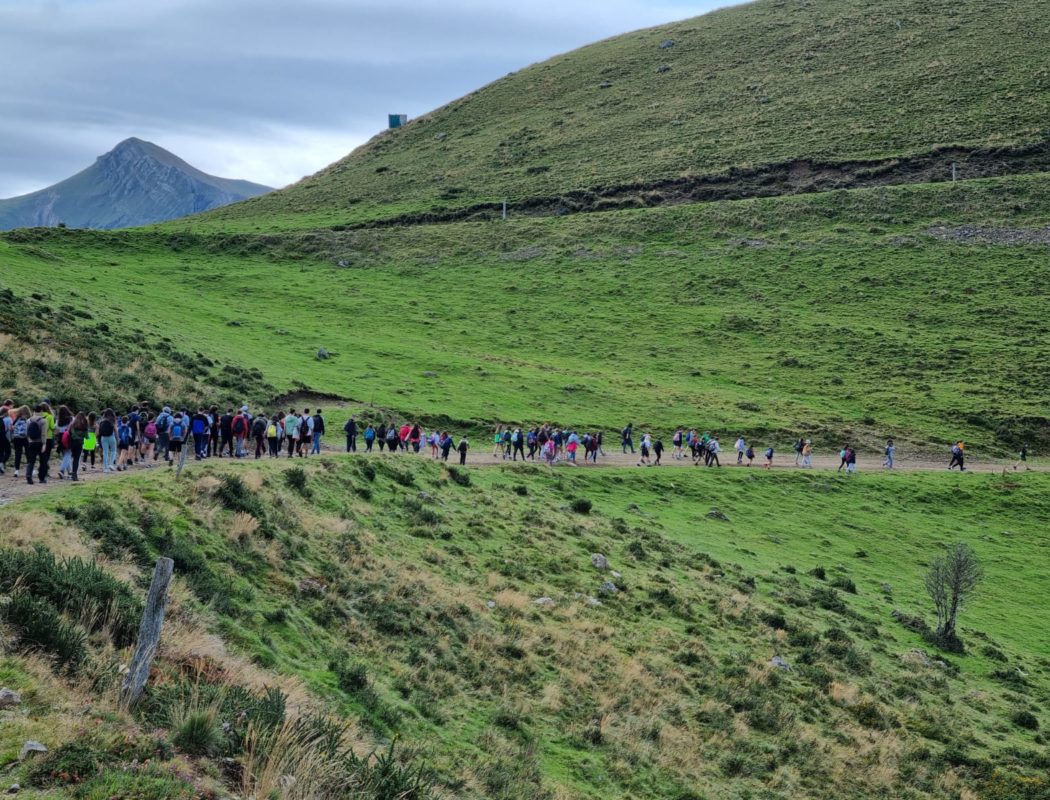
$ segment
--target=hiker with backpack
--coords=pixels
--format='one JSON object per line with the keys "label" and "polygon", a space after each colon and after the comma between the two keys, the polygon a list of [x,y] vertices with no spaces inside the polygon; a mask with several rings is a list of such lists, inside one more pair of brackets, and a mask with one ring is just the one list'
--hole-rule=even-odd
{"label": "hiker with backpack", "polygon": [[158,434],[156,426],[156,418],[151,414],[147,414],[142,429],[142,433],[139,452],[141,461],[148,467],[152,466],[152,461],[154,460],[156,444],[158,438]]}
{"label": "hiker with backpack", "polygon": [[799,467],[801,464],[803,453],[803,449],[805,445],[805,439],[801,437],[793,444],[793,450],[795,454],[794,466]]}
{"label": "hiker with backpack", "polygon": [[965,472],[964,457],[964,442],[961,440],[951,447],[951,459],[948,468],[951,471],[955,466],[959,467],[960,472]]}
{"label": "hiker with backpack", "polygon": [[133,437],[132,428],[129,422],[128,415],[121,415],[117,424],[117,452],[116,471],[125,471],[130,467],[133,460]]}
{"label": "hiker with backpack", "polygon": [[747,447],[746,442],[743,436],[739,436],[735,444],[735,448],[737,455],[737,459],[736,461],[737,465],[742,465]]}
{"label": "hiker with backpack", "polygon": [[323,416],[323,409],[317,408],[312,418],[312,428],[311,432],[312,440],[311,454],[320,454],[322,439],[325,433],[325,424]]}
{"label": "hiker with backpack", "polygon": [[707,447],[708,452],[707,467],[720,467],[720,462],[718,456],[720,449],[720,444],[717,436],[712,436]]}
{"label": "hiker with backpack", "polygon": [[268,452],[267,432],[269,424],[269,421],[265,415],[260,414],[253,419],[251,425],[251,435],[255,445],[254,454],[255,460],[259,459]]}
{"label": "hiker with backpack", "polygon": [[173,417],[169,406],[164,406],[154,421],[154,425],[156,432],[156,441],[153,453],[153,461],[157,460],[158,456],[163,458],[166,461],[170,459],[169,454],[170,428]]}
{"label": "hiker with backpack", "polygon": [[651,463],[650,459],[651,441],[650,434],[646,433],[642,437],[640,445],[641,453],[637,466],[649,466]]}
{"label": "hiker with backpack", "polygon": [[655,456],[653,464],[655,466],[660,466],[661,464],[662,453],[665,448],[661,439],[657,438],[653,443],[652,447],[654,456]]}
{"label": "hiker with backpack", "polygon": [[184,445],[187,437],[190,431],[189,420],[183,416],[182,411],[177,411],[173,416],[169,438],[169,452],[172,456],[168,458],[169,467],[174,466],[176,459],[180,461],[184,461]]}
{"label": "hiker with backpack", "polygon": [[55,438],[56,420],[52,409],[48,401],[44,400],[38,405],[38,412],[45,421],[46,425],[46,430],[44,434],[44,445],[42,453],[40,457],[43,468],[43,476],[40,482],[45,482],[49,471],[49,463],[55,444]]}
{"label": "hiker with backpack", "polygon": [[245,443],[246,439],[249,434],[249,424],[243,408],[242,411],[233,416],[231,423],[231,432],[233,440],[232,456],[236,458],[242,458],[246,456]]}
{"label": "hiker with backpack", "polygon": [[884,468],[893,470],[894,466],[895,446],[893,439],[888,439],[884,452],[885,458],[883,465]]}
{"label": "hiker with backpack", "polygon": [[843,446],[839,453],[840,459],[840,463],[836,471],[840,472],[846,467],[847,463],[847,454],[848,446]]}
{"label": "hiker with backpack", "polygon": [[856,472],[857,458],[855,449],[847,445],[845,458],[846,464],[846,470],[847,474],[853,474]]}
{"label": "hiker with backpack", "polygon": [[772,468],[775,453],[773,445],[766,449],[765,454],[765,461],[763,467],[768,470]]}
{"label": "hiker with backpack", "polygon": [[751,467],[756,454],[752,446],[748,445],[745,454],[747,461],[746,466]]}
{"label": "hiker with backpack", "polygon": [[385,436],[385,440],[388,452],[394,453],[398,450],[399,444],[401,441],[398,428],[397,428],[392,421],[387,427]]}
{"label": "hiker with backpack", "polygon": [[469,444],[467,437],[463,436],[461,439],[457,448],[460,457],[459,464],[462,466],[466,464],[466,460]]}
{"label": "hiker with backpack", "polygon": [[194,443],[194,450],[195,460],[200,461],[207,457],[207,432],[210,426],[206,410],[201,406],[192,417],[190,422],[192,435]]}
{"label": "hiker with backpack", "polygon": [[14,456],[14,479],[19,477],[23,458],[28,456],[28,435],[27,428],[31,413],[30,409],[26,404],[16,410],[11,418],[11,427],[10,432],[12,449]]}
{"label": "hiker with backpack", "polygon": [[519,452],[523,462],[526,458],[524,447],[525,445],[525,436],[521,428],[517,427],[514,431],[511,438],[512,446],[512,460],[517,461]]}
{"label": "hiker with backpack", "polygon": [[26,478],[28,484],[33,485],[34,467],[38,468],[38,478],[40,483],[47,483],[47,467],[43,455],[48,425],[47,421],[42,415],[41,406],[38,405],[36,411],[29,418],[27,425],[27,455]]}
{"label": "hiker with backpack", "polygon": [[812,468],[812,458],[813,450],[811,440],[806,440],[802,450],[802,462],[801,466],[804,468]]}
{"label": "hiker with backpack", "polygon": [[370,423],[368,423],[365,429],[363,436],[365,444],[365,453],[373,453],[373,447],[377,438],[377,429]]}
{"label": "hiker with backpack", "polygon": [[106,409],[98,420],[97,429],[97,436],[102,452],[102,465],[104,474],[115,471],[117,451],[117,425],[115,413],[112,409]]}

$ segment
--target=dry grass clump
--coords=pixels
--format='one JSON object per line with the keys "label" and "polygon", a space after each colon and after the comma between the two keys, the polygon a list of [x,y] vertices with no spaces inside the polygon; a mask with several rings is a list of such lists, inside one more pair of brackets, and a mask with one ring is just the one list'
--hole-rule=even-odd
{"label": "dry grass clump", "polygon": [[227,530],[227,534],[230,539],[241,545],[245,545],[249,543],[251,539],[258,529],[259,525],[259,521],[253,516],[245,512],[236,512]]}

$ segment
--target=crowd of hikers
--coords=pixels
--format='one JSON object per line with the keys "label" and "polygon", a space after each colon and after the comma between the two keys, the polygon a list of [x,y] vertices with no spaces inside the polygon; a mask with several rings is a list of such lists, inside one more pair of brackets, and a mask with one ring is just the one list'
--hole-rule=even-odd
{"label": "crowd of hikers", "polygon": [[[108,408],[100,412],[73,411],[64,404],[54,409],[47,399],[29,407],[7,399],[0,407],[0,475],[12,459],[15,479],[24,471],[27,483],[48,482],[52,458],[58,459],[58,478],[78,481],[82,470],[120,471],[162,463],[182,467],[191,452],[195,460],[214,458],[306,458],[320,452],[327,430],[323,410],[306,408],[253,415],[247,406],[222,412],[217,406],[175,410],[167,405],[155,412],[142,402],[121,413]],[[560,462],[578,466],[581,452],[583,463],[595,463],[605,455],[603,430],[583,432],[545,425],[531,428],[497,426],[493,439],[493,458],[514,461],[540,461],[552,466]],[[446,462],[453,451],[464,465],[470,445],[466,435],[456,441],[448,430],[425,431],[419,423],[360,422],[354,414],[342,426],[347,452],[378,452],[427,453]],[[678,427],[671,437],[671,459],[716,468],[721,466],[722,445],[719,436]],[[660,466],[666,449],[661,439],[643,431],[639,440],[638,466]],[[793,445],[795,467],[813,467],[813,441],[800,436]],[[751,467],[757,456],[753,445],[741,435],[734,444],[737,465]],[[840,449],[838,471],[853,474],[857,469],[857,451],[848,443]],[[620,430],[619,445],[623,454],[636,455],[633,423]],[[959,440],[951,448],[950,470],[965,471],[965,443]],[[894,469],[896,448],[893,440],[886,441],[883,468]],[[776,450],[770,445],[762,451],[762,467],[772,469]],[[1017,467],[1027,464],[1027,449],[1022,447]]]}

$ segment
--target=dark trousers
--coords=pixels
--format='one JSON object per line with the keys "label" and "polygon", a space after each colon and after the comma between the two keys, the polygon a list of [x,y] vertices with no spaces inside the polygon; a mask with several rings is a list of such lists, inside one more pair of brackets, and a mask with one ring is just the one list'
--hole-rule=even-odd
{"label": "dark trousers", "polygon": [[628,448],[633,455],[635,451],[633,444],[633,440],[630,438],[628,438],[623,441],[623,453],[627,454]]}
{"label": "dark trousers", "polygon": [[380,452],[383,452],[385,447],[385,438],[379,438],[378,441],[379,448]]}
{"label": "dark trousers", "polygon": [[467,455],[466,451],[460,451],[460,462],[459,460],[460,465],[465,465],[466,461],[466,455]]}
{"label": "dark trousers", "polygon": [[83,440],[75,440],[71,438],[70,445],[70,452],[72,460],[72,466],[71,477],[77,480],[79,467],[83,451]]}
{"label": "dark trousers", "polygon": [[518,453],[521,453],[522,460],[525,460],[525,455],[523,443],[518,442],[513,445],[513,460],[517,460]]}
{"label": "dark trousers", "polygon": [[268,437],[269,453],[270,457],[277,457],[279,454],[279,439],[276,437]]}
{"label": "dark trousers", "polygon": [[11,444],[15,449],[15,470],[16,472],[22,467],[22,458],[26,456],[29,448],[29,441],[26,439],[13,439]]}
{"label": "dark trousers", "polygon": [[43,455],[44,444],[40,442],[29,442],[28,445],[26,459],[26,475],[28,483],[32,481],[34,467],[39,461],[39,480],[45,480],[47,472]]}
{"label": "dark trousers", "polygon": [[233,455],[233,443],[232,432],[228,434],[222,431],[221,435],[220,444],[218,449],[218,453],[221,457],[223,451],[226,450],[231,458]]}
{"label": "dark trousers", "polygon": [[287,452],[288,457],[292,457],[294,453],[297,440],[290,437],[286,440],[288,441]]}
{"label": "dark trousers", "polygon": [[348,433],[346,436],[346,452],[356,452],[356,446],[357,434],[352,434]]}
{"label": "dark trousers", "polygon": [[55,443],[53,437],[44,443],[43,451],[40,457],[40,472],[39,476],[41,481],[46,480],[49,473],[49,461],[54,448]]}
{"label": "dark trousers", "polygon": [[11,455],[11,443],[7,438],[0,428],[0,466],[5,466]]}
{"label": "dark trousers", "polygon": [[373,445],[375,440],[366,438],[365,441],[365,452],[370,454],[373,450]]}

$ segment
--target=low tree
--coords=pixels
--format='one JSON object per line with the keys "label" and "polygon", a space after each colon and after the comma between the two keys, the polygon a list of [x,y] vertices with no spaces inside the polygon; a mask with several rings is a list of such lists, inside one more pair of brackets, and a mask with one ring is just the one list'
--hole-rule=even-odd
{"label": "low tree", "polygon": [[938,625],[934,637],[939,645],[953,651],[960,651],[964,648],[956,632],[956,627],[959,610],[972,596],[983,575],[976,553],[966,543],[956,542],[945,554],[933,561],[925,577],[925,587],[936,608],[938,619]]}

